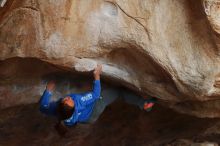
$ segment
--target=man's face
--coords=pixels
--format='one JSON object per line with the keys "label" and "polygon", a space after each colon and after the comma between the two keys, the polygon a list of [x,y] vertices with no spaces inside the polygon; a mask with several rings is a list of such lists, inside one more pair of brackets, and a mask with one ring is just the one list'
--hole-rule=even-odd
{"label": "man's face", "polygon": [[74,102],[70,96],[66,96],[68,97],[64,97],[62,101],[63,104],[69,106],[70,107],[74,107]]}

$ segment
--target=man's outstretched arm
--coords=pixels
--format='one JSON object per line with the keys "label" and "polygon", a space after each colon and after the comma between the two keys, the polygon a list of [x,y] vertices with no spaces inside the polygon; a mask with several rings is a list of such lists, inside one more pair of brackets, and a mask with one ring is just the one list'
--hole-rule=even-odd
{"label": "man's outstretched arm", "polygon": [[93,87],[92,96],[95,98],[99,98],[100,96],[101,90],[100,77],[102,70],[102,66],[99,64],[98,64],[93,73],[94,75],[94,79],[95,79]]}
{"label": "man's outstretched arm", "polygon": [[94,73],[94,77],[95,81],[94,79],[93,89],[91,93],[86,94],[86,95],[81,97],[81,101],[84,102],[82,103],[87,105],[92,103],[97,99],[100,97],[101,90],[100,75],[102,71],[102,67],[101,65],[97,65],[97,66],[94,70],[93,75]]}
{"label": "man's outstretched arm", "polygon": [[55,83],[53,82],[49,82],[47,85],[46,89],[41,97],[40,102],[40,111],[45,114],[48,115],[55,115],[56,111],[56,109],[57,103],[55,102],[50,102],[50,99],[52,95],[52,91],[53,91],[55,87]]}

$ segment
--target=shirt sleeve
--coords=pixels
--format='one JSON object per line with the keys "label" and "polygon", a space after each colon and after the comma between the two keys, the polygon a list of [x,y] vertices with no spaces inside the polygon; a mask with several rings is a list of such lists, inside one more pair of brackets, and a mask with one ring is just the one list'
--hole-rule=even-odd
{"label": "shirt sleeve", "polygon": [[50,102],[50,97],[51,99],[52,93],[49,91],[45,90],[42,96],[41,95],[40,104],[40,111],[45,114],[48,115],[54,115],[55,117],[56,113],[57,102]]}
{"label": "shirt sleeve", "polygon": [[87,105],[92,103],[100,97],[101,87],[101,85],[100,80],[95,80],[94,83],[92,92],[90,92],[84,95],[80,98],[82,104]]}

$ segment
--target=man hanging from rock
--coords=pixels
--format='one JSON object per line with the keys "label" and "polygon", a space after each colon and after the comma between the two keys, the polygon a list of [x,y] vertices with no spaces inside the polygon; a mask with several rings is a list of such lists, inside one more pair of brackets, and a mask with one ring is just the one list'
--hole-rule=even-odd
{"label": "man hanging from rock", "polygon": [[145,99],[135,94],[130,91],[124,89],[110,88],[104,89],[101,93],[100,75],[102,71],[102,65],[97,65],[93,72],[94,76],[93,90],[84,93],[78,94],[70,94],[65,96],[57,101],[50,101],[53,92],[55,87],[55,83],[53,81],[48,83],[44,92],[40,100],[40,111],[47,115],[57,116],[59,122],[56,126],[56,128],[60,134],[65,133],[65,129],[60,131],[60,126],[70,127],[78,123],[88,123],[95,122],[104,110],[106,106],[110,104],[118,97],[123,98],[127,103],[138,105],[142,109],[147,110],[145,111],[150,111],[154,104],[156,98]]}

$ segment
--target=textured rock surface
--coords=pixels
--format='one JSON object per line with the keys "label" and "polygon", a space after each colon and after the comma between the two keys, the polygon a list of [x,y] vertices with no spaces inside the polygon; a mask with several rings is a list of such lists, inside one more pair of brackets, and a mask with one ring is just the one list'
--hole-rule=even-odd
{"label": "textured rock surface", "polygon": [[[114,1],[94,0],[47,0],[25,0],[21,1],[17,0],[8,0],[4,7],[0,9],[0,59],[3,60],[14,57],[29,57],[48,62],[64,70],[82,72],[87,72],[92,70],[96,63],[103,63],[103,78],[128,87],[134,90],[156,96],[164,101],[168,102],[168,105],[178,111],[205,117],[220,117],[220,92],[219,39],[220,12],[218,0],[204,0],[200,1],[190,0],[118,0]],[[6,98],[1,95],[1,99]],[[5,69],[1,67],[1,71]],[[0,81],[4,83],[4,79]]]}
{"label": "textured rock surface", "polygon": [[[19,106],[10,108],[0,111],[0,145],[15,146],[13,145],[32,146],[40,146],[38,145],[46,146],[50,145],[61,146],[117,146],[219,146],[213,143],[220,143],[220,136],[219,129],[220,121],[216,119],[208,119],[202,118],[202,119],[187,115],[180,114],[172,111],[172,110],[158,106],[154,108],[153,112],[148,113],[141,111],[135,106],[130,106],[119,100],[115,102],[107,108],[96,123],[92,124],[79,124],[75,127],[71,128],[65,137],[60,137],[56,132],[54,128],[55,120],[44,117],[37,111],[36,104],[32,104],[24,106]],[[214,145],[204,145],[208,143]]]}

